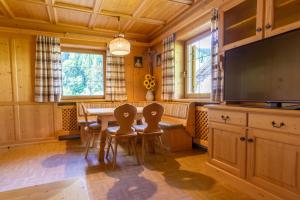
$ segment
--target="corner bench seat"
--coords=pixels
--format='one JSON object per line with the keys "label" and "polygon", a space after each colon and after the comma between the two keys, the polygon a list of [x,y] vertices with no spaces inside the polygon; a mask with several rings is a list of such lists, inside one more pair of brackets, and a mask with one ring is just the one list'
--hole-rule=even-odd
{"label": "corner bench seat", "polygon": [[[162,138],[167,150],[172,152],[179,151],[188,150],[192,148],[192,138],[194,135],[194,131],[195,107],[193,103],[171,102],[156,102],[164,106],[164,114],[160,123],[161,126],[164,131]],[[90,102],[92,103],[86,102],[83,104],[88,108],[102,108],[117,107],[125,103],[131,104],[137,107],[144,107],[153,102]],[[82,107],[81,109],[80,103],[77,103],[77,120],[79,125],[84,121]],[[97,120],[97,116],[89,116],[88,120],[92,122]]]}

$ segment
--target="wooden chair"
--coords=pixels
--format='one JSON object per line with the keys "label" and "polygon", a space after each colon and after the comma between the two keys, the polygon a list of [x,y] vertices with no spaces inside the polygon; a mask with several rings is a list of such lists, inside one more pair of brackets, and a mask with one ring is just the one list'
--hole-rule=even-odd
{"label": "wooden chair", "polygon": [[[163,132],[164,131],[160,128],[159,123],[161,120],[164,110],[163,106],[159,104],[155,103],[152,103],[144,108],[143,110],[143,114],[146,124],[142,125],[135,125],[134,127],[138,134],[142,139],[141,161],[143,164],[145,155],[146,147],[146,142],[149,142],[150,139],[153,143],[157,138],[158,140],[161,148],[164,149],[161,136],[162,136]],[[154,147],[153,150],[155,151]]]}
{"label": "wooden chair", "polygon": [[[114,111],[114,115],[119,125],[120,126],[114,127],[108,127],[106,131],[106,135],[107,139],[108,147],[106,155],[106,158],[108,158],[109,152],[111,148],[113,155],[113,168],[115,168],[116,164],[117,152],[117,148],[120,141],[124,141],[128,142],[128,145],[131,145],[135,155],[136,155],[137,162],[139,163],[139,160],[136,149],[136,140],[137,134],[132,126],[134,122],[136,117],[137,111],[136,107],[133,106],[128,104],[124,104],[124,105],[117,107]],[[112,143],[114,139],[114,148],[112,147]]]}
{"label": "wooden chair", "polygon": [[91,141],[92,143],[92,147],[94,147],[95,143],[95,136],[96,134],[100,134],[101,128],[101,124],[98,122],[92,122],[92,123],[88,121],[88,115],[86,107],[85,108],[84,104],[81,104],[82,110],[83,110],[85,123],[84,124],[84,130],[86,137],[85,157],[86,158],[87,158],[90,147]]}

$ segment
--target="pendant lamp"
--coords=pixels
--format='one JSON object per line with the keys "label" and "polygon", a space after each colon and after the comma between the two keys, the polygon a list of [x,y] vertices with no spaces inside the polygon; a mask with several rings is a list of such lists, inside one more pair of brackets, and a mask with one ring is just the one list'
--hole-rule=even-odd
{"label": "pendant lamp", "polygon": [[122,56],[127,55],[130,53],[130,45],[129,41],[124,38],[124,34],[121,34],[120,31],[120,17],[118,17],[119,34],[112,40],[111,40],[109,44],[109,48],[110,54],[118,56]]}

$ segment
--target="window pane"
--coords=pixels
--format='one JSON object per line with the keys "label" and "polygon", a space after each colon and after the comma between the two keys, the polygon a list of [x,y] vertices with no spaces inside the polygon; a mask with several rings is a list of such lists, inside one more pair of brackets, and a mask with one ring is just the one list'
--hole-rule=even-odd
{"label": "window pane", "polygon": [[187,46],[188,60],[187,58],[188,74],[188,78],[187,82],[188,86],[188,93],[201,94],[207,94],[211,93],[211,36],[210,34],[192,43]]}
{"label": "window pane", "polygon": [[103,56],[98,54],[81,53],[73,52],[62,52],[62,64],[63,92],[63,96],[100,96],[104,95],[104,87],[103,66]]}

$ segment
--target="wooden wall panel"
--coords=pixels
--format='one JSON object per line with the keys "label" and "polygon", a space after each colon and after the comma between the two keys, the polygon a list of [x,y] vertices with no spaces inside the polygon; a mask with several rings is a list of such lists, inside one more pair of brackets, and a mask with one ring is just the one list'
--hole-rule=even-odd
{"label": "wooden wall panel", "polygon": [[[144,77],[146,74],[150,72],[150,67],[148,64],[148,60],[146,52],[147,52],[147,48],[143,47],[132,47],[130,55],[126,56],[125,58],[126,82],[126,86],[128,97],[128,101],[140,101],[145,100],[146,91],[147,91],[143,85]],[[135,68],[134,65],[134,56],[142,56],[143,58],[143,67],[141,68]]]}
{"label": "wooden wall panel", "polygon": [[10,42],[9,38],[1,37],[0,35],[0,81],[1,85],[0,90],[0,102],[11,102],[12,100],[13,95],[12,94],[12,74],[10,56]]}
{"label": "wooden wall panel", "polygon": [[14,40],[15,42],[16,63],[17,71],[17,78],[18,84],[17,82],[18,90],[18,101],[23,102],[33,102],[33,97],[34,91],[33,93],[34,83],[34,71],[35,47],[35,43],[34,38],[19,39],[19,38]]}
{"label": "wooden wall panel", "polygon": [[6,144],[4,143],[14,142],[16,138],[15,137],[14,118],[14,111],[13,106],[0,106],[0,129],[1,127],[0,136],[0,144]]}
{"label": "wooden wall panel", "polygon": [[55,137],[54,120],[54,108],[53,104],[36,104],[34,105],[20,105],[19,109],[20,115],[20,132],[21,138],[22,140],[41,139],[51,138]]}

